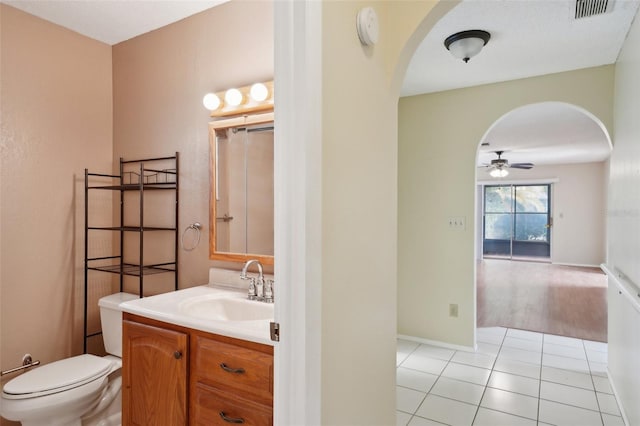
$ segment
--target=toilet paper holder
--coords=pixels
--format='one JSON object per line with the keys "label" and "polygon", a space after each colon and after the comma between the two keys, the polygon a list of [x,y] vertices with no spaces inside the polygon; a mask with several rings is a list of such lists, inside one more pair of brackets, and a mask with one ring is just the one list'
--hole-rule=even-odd
{"label": "toilet paper holder", "polygon": [[36,366],[40,364],[39,360],[34,361],[32,360],[32,356],[29,354],[25,354],[22,359],[22,365],[5,371],[0,371],[0,376],[2,376],[16,372]]}

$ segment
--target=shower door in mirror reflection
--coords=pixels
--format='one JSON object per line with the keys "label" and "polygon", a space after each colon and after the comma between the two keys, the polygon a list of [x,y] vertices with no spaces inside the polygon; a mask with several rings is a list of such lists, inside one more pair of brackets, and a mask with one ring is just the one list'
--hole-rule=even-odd
{"label": "shower door in mirror reflection", "polygon": [[274,186],[273,113],[223,120],[210,123],[211,135],[211,166],[210,259],[244,262],[249,259],[257,258],[265,264],[273,264],[274,242]]}

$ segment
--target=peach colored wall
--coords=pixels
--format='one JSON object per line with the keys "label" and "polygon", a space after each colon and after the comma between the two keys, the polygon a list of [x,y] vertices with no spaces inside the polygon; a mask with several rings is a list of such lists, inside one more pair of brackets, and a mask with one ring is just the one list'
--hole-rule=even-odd
{"label": "peach colored wall", "polygon": [[[111,47],[2,4],[0,8],[1,36],[1,113],[2,137],[1,200],[0,365],[3,370],[18,365],[24,353],[28,352],[44,363],[81,353],[83,279],[84,167],[109,170],[112,165],[112,92]],[[110,200],[100,199],[99,203],[109,211]],[[111,286],[109,280],[102,283]]]}
{"label": "peach colored wall", "polygon": [[176,23],[113,46],[114,162],[120,157],[133,158],[167,155],[179,151],[181,155],[180,232],[188,225],[197,221],[203,224],[202,236],[199,246],[191,252],[180,250],[180,287],[187,287],[205,283],[208,279],[208,268],[214,264],[234,267],[239,265],[212,262],[208,260],[209,170],[208,112],[202,105],[202,98],[205,93],[273,79],[273,3],[266,1],[244,1],[228,3],[192,16]]}

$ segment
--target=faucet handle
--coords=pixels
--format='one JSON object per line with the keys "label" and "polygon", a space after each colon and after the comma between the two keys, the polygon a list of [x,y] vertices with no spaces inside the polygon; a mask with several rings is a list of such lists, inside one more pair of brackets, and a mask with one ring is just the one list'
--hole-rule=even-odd
{"label": "faucet handle", "polygon": [[251,300],[255,300],[257,295],[256,294],[256,279],[253,277],[248,277],[244,279],[249,279],[248,295],[248,299]]}
{"label": "faucet handle", "polygon": [[273,290],[274,280],[270,279],[267,279],[265,284],[264,287],[264,301],[268,303],[273,303],[274,301],[274,292]]}
{"label": "faucet handle", "polygon": [[263,276],[259,276],[256,281],[255,285],[256,291],[256,300],[262,301],[264,298],[264,290],[265,284]]}

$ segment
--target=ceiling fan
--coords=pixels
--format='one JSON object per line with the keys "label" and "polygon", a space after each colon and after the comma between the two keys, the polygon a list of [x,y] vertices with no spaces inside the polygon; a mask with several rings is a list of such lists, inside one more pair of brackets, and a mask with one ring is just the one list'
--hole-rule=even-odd
{"label": "ceiling fan", "polygon": [[491,160],[491,164],[484,166],[490,169],[489,174],[493,177],[506,177],[509,173],[507,169],[509,168],[526,169],[530,169],[535,165],[532,163],[516,163],[510,164],[507,159],[501,157],[504,151],[494,151],[498,158]]}

